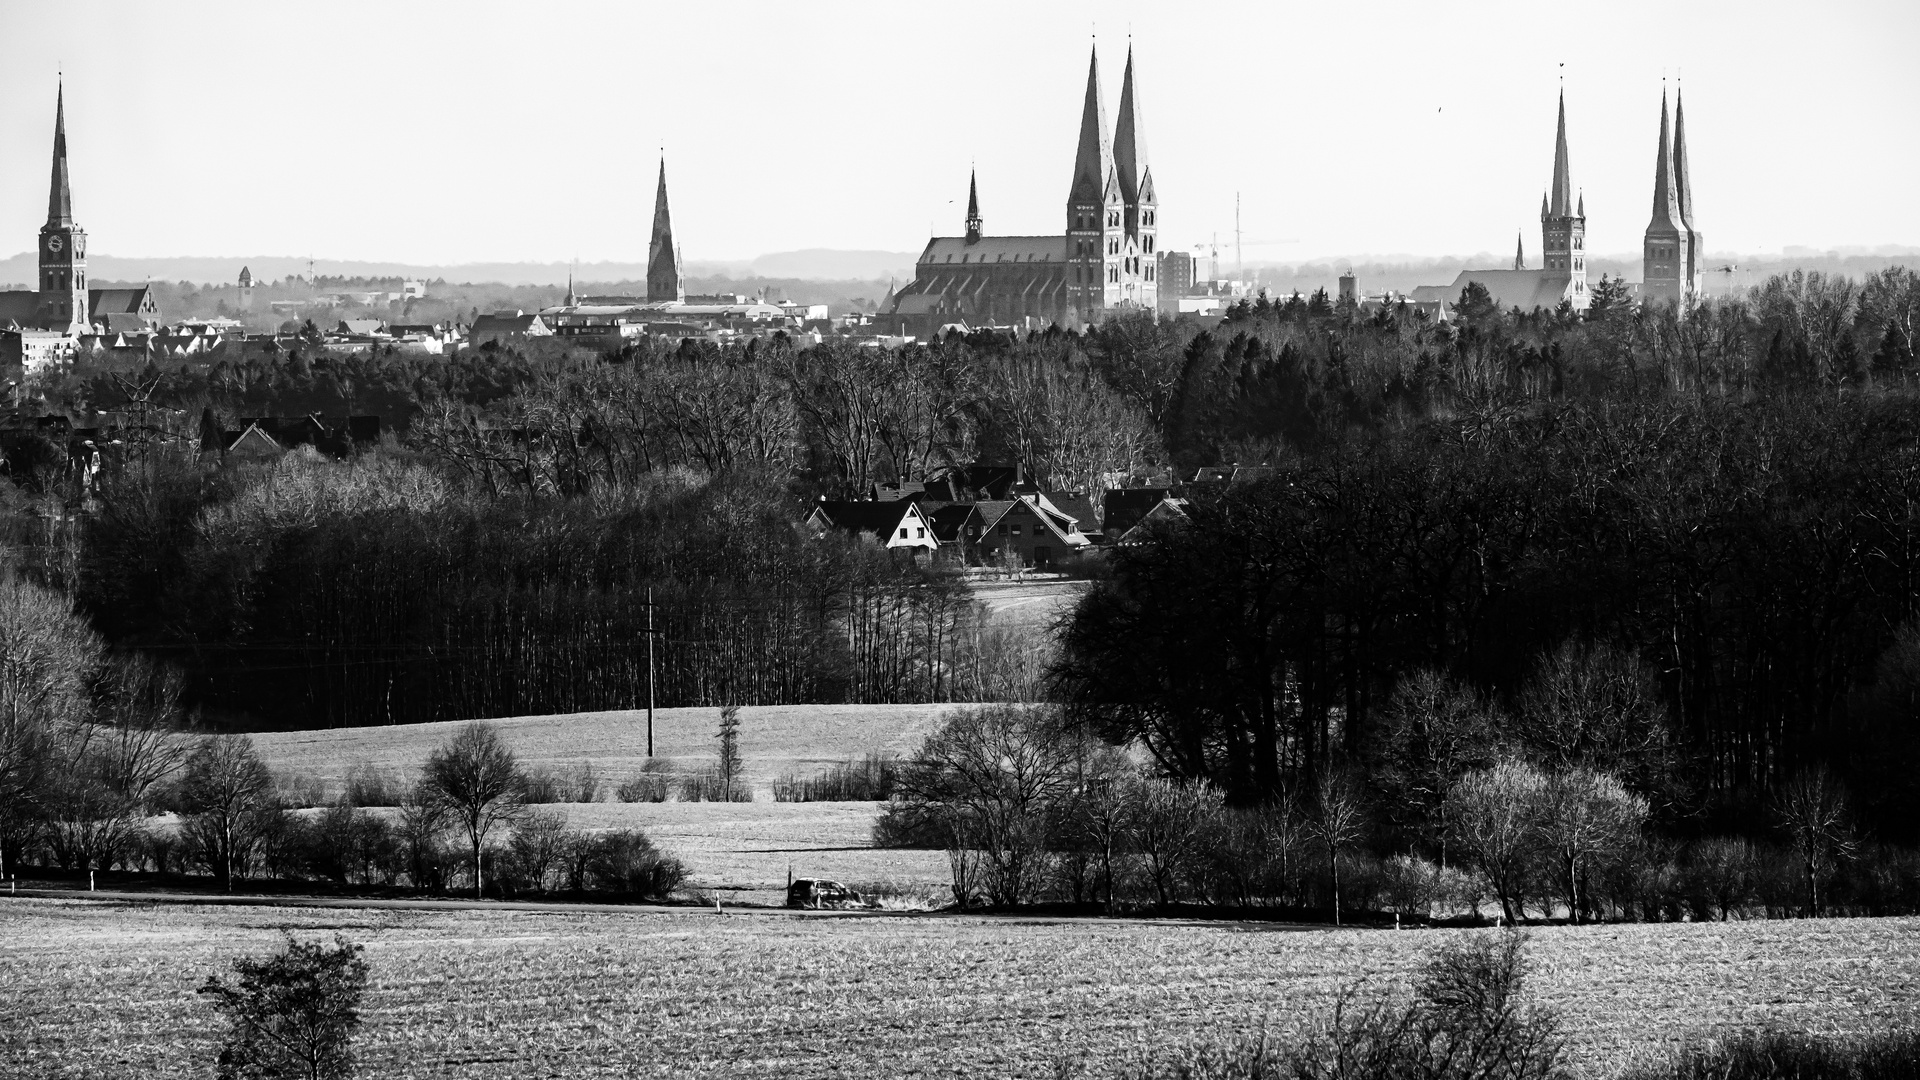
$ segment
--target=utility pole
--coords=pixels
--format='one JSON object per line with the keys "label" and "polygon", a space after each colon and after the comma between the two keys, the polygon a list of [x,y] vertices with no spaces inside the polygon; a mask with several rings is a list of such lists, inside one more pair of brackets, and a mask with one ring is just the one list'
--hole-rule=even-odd
{"label": "utility pole", "polygon": [[649,586],[646,604],[648,618],[646,630],[647,644],[647,666],[648,670],[647,687],[648,692],[647,707],[647,754],[650,760],[654,755],[655,665],[655,635],[653,589]]}

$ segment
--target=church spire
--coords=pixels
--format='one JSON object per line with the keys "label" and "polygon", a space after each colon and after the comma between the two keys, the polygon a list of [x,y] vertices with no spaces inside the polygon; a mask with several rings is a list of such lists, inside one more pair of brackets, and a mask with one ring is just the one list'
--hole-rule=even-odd
{"label": "church spire", "polygon": [[1144,134],[1139,118],[1134,77],[1133,56],[1129,46],[1113,146],[1113,159],[1123,198],[1129,206],[1140,202],[1142,181],[1147,171],[1147,158]]}
{"label": "church spire", "polygon": [[682,301],[684,294],[677,247],[674,242],[671,225],[663,156],[660,162],[655,209],[647,272],[647,293],[649,302]]}
{"label": "church spire", "polygon": [[67,227],[73,225],[67,147],[64,125],[64,89],[62,83],[57,92],[56,119],[52,166],[48,227]]}
{"label": "church spire", "polygon": [[1573,198],[1569,167],[1564,90],[1562,90],[1559,99],[1557,129],[1551,190],[1551,201],[1550,212],[1552,217],[1563,218],[1569,216],[1573,208]]}
{"label": "church spire", "polygon": [[1516,244],[1516,254],[1513,269],[1516,270],[1525,270],[1523,233],[1517,233]]}
{"label": "church spire", "polygon": [[1676,202],[1682,225],[1690,231],[1693,226],[1689,170],[1685,138],[1684,109],[1681,91],[1677,89],[1675,101],[1672,167]]}
{"label": "church spire", "polygon": [[970,173],[968,205],[966,221],[966,242],[971,244],[980,240],[983,234],[983,223],[980,212],[977,191],[977,170]]}
{"label": "church spire", "polygon": [[1652,213],[1653,226],[1683,227],[1677,195],[1671,150],[1672,144],[1666,93],[1663,88]]}
{"label": "church spire", "polygon": [[1096,49],[1091,57],[1069,202],[1101,204],[1113,159],[1107,137],[1107,129],[1099,85]]}

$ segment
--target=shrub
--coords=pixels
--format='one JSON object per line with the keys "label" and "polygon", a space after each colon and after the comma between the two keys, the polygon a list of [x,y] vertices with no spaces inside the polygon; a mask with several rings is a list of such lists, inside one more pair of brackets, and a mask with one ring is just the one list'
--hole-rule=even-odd
{"label": "shrub", "polygon": [[886,801],[892,797],[898,776],[898,761],[893,755],[869,754],[860,759],[851,759],[831,766],[808,779],[789,774],[775,781],[773,791],[775,802],[860,801]]}
{"label": "shrub", "polygon": [[504,872],[510,877],[512,887],[534,891],[545,891],[550,878],[563,870],[570,848],[582,834],[567,828],[565,819],[561,814],[545,811],[537,811],[528,814],[517,826],[507,846]]}
{"label": "shrub", "polygon": [[211,975],[198,991],[231,1026],[217,1059],[217,1076],[224,1080],[250,1080],[261,1077],[299,1076],[314,1080],[344,1080],[354,1075],[351,1040],[360,1022],[358,1007],[367,979],[367,965],[360,955],[362,948],[337,937],[333,948],[289,938],[283,951],[263,959],[241,958],[235,962],[233,985]]}
{"label": "shrub", "polygon": [[670,758],[652,758],[645,762],[638,773],[616,787],[616,797],[623,802],[665,802],[672,795],[674,763]]}
{"label": "shrub", "polygon": [[350,767],[345,782],[343,798],[357,807],[387,807],[401,805],[405,797],[405,785],[389,772],[375,770],[370,762],[362,760]]}
{"label": "shrub", "polygon": [[1126,1074],[1130,1080],[1547,1080],[1560,1075],[1564,1049],[1555,1015],[1523,1006],[1519,999],[1525,973],[1522,935],[1509,931],[1474,936],[1439,949],[1427,963],[1410,1001],[1362,1000],[1354,989],[1342,995],[1329,1018],[1291,1047],[1276,1046],[1267,1039],[1189,1046],[1157,1064]]}
{"label": "shrub", "polygon": [[719,766],[707,766],[681,777],[678,787],[678,797],[683,802],[751,802],[755,798],[751,787],[736,780],[730,781]]}
{"label": "shrub", "polygon": [[1920,1032],[1907,1031],[1857,1035],[1818,1035],[1802,1032],[1760,1031],[1744,1033],[1688,1047],[1664,1062],[1623,1073],[1622,1080],[1850,1080],[1920,1080]]}
{"label": "shrub", "polygon": [[586,803],[599,801],[602,781],[591,762],[581,761],[564,770],[556,772],[541,766],[528,771],[523,802],[531,804]]}
{"label": "shrub", "polygon": [[594,890],[656,899],[663,898],[684,883],[688,873],[682,863],[655,848],[649,838],[637,830],[616,830],[598,834],[585,847],[584,868],[588,886]]}

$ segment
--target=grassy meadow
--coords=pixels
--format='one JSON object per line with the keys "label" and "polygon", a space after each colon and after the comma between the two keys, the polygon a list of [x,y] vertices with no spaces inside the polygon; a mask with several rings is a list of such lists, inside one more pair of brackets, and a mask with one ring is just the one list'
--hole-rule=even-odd
{"label": "grassy meadow", "polygon": [[[740,747],[757,798],[770,799],[773,780],[789,772],[810,775],[832,764],[869,753],[911,754],[952,705],[802,705],[741,707]],[[356,765],[410,780],[435,747],[445,742],[461,723],[447,723],[322,729],[256,734],[251,737],[263,760],[277,773],[317,779],[330,794],[337,794]],[[610,781],[602,798],[612,798],[611,786],[636,773],[647,760],[646,715],[644,709],[491,719],[526,766],[560,771],[590,761],[599,777]],[[656,709],[654,725],[656,755],[687,765],[711,764],[717,757],[718,707]]]}
{"label": "grassy meadow", "polygon": [[[192,989],[237,955],[273,950],[284,931],[323,937],[339,932],[365,944],[373,973],[360,1045],[364,1075],[395,1078],[658,1077],[1053,1077],[1062,1062],[1072,1075],[1099,1076],[1153,1046],[1206,1033],[1285,1031],[1329,1006],[1334,994],[1359,981],[1379,991],[1402,985],[1428,950],[1456,931],[1308,930],[1243,925],[920,916],[890,918],[689,913],[397,912],[0,900],[0,1058],[16,1075],[55,1078],[206,1076],[217,1027]],[[1920,919],[1546,927],[1532,933],[1533,997],[1563,1012],[1581,1076],[1606,1077],[1695,1033],[1772,1023],[1854,1031],[1913,1017],[1920,998]]]}

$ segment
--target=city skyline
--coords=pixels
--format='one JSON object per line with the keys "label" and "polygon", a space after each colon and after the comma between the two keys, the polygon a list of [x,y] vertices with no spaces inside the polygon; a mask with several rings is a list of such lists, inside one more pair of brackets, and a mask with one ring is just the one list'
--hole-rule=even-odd
{"label": "city skyline", "polygon": [[[989,234],[1049,232],[1070,176],[1071,112],[1095,15],[1111,102],[1129,38],[1155,74],[1144,103],[1170,251],[1218,236],[1230,259],[1237,192],[1248,263],[1366,254],[1435,257],[1496,250],[1532,217],[1551,173],[1556,95],[1564,61],[1573,180],[1588,203],[1590,250],[1600,256],[1637,249],[1651,193],[1662,72],[1686,76],[1692,173],[1712,251],[1920,242],[1920,209],[1903,195],[1917,123],[1901,106],[1920,90],[1920,74],[1896,61],[1916,41],[1920,17],[1900,5],[1854,2],[1815,26],[1789,20],[1787,6],[1752,5],[1734,21],[1702,4],[1663,16],[1667,42],[1648,41],[1635,3],[1600,24],[1491,4],[1477,22],[1423,23],[1413,7],[1379,9],[1358,23],[1321,11],[1242,10],[1204,24],[1153,7],[1062,5],[1027,14],[1017,39],[944,48],[922,30],[955,17],[846,4],[795,19],[749,3],[724,26],[726,63],[684,61],[717,27],[693,14],[562,5],[534,32],[465,8],[407,7],[365,34],[347,28],[370,7],[288,11],[201,5],[193,16],[104,3],[0,14],[22,57],[0,77],[0,135],[16,150],[0,175],[0,235],[31,237],[44,199],[57,73],[64,68],[76,213],[102,255],[137,256],[284,254],[448,264],[484,261],[644,261],[661,147],[674,174],[675,233],[690,263],[809,248],[916,250],[928,236],[959,232],[973,168]],[[960,16],[995,28],[1011,10],[987,4]],[[1829,162],[1841,151],[1873,164],[1834,178]],[[293,69],[263,60],[292,49]]]}

